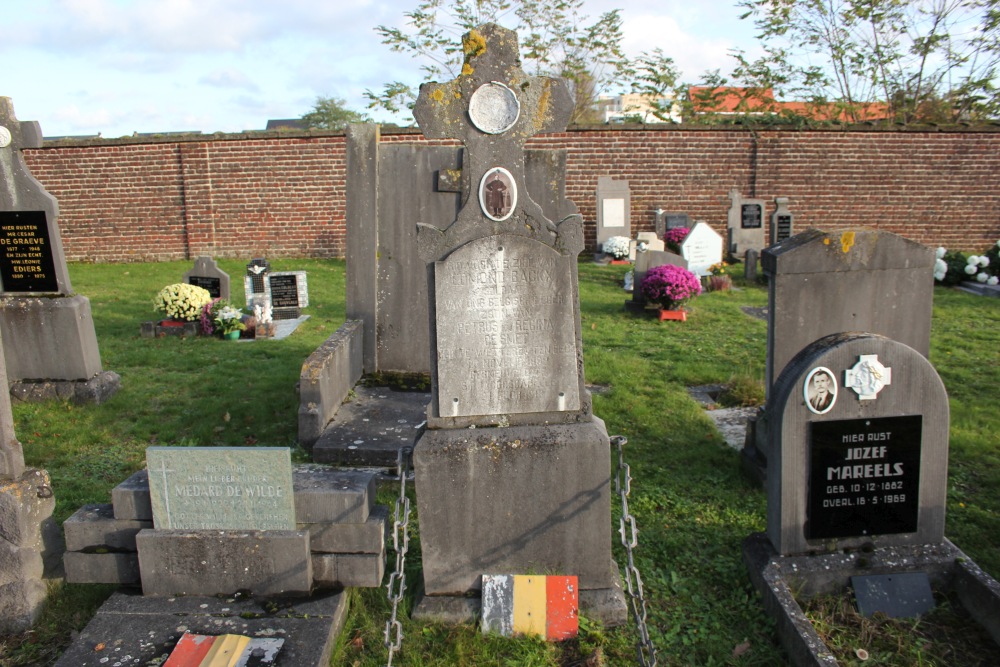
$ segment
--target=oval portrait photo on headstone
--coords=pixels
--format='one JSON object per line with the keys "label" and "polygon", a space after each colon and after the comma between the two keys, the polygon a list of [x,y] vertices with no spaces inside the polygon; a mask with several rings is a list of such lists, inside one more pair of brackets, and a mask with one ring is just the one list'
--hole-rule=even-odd
{"label": "oval portrait photo on headstone", "polygon": [[830,411],[836,402],[838,388],[834,373],[825,367],[816,367],[809,372],[803,385],[803,393],[806,404],[810,411],[816,414],[824,414]]}
{"label": "oval portrait photo on headstone", "polygon": [[479,197],[482,210],[490,218],[497,221],[506,220],[512,213],[517,201],[517,191],[511,173],[503,168],[497,167],[488,171],[481,180],[479,191]]}

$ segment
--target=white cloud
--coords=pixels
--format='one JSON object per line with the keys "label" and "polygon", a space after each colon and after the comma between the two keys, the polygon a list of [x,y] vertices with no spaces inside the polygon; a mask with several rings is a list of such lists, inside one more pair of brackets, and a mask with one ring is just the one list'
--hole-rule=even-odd
{"label": "white cloud", "polygon": [[259,86],[245,74],[241,71],[234,69],[225,69],[223,70],[215,70],[204,75],[198,79],[198,83],[218,88],[237,89],[245,90],[251,92],[260,92]]}

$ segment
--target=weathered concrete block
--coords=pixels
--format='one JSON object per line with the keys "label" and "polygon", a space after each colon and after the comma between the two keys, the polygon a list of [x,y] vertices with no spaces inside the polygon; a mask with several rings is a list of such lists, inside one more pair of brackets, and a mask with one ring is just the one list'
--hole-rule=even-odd
{"label": "weathered concrete block", "polygon": [[361,376],[363,364],[363,323],[359,320],[352,320],[345,323],[306,359],[301,369],[299,390],[300,398],[298,440],[303,447],[311,448]]}
{"label": "weathered concrete block", "polygon": [[63,526],[66,542],[66,549],[70,551],[81,551],[97,547],[105,547],[109,549],[136,551],[135,535],[141,530],[154,528],[151,521],[128,520],[115,519],[112,504],[90,504],[82,507],[64,522]]}
{"label": "weathered concrete block", "polygon": [[22,632],[30,627],[38,617],[46,597],[46,586],[40,579],[32,579],[4,584],[0,585],[0,634],[5,634]]}
{"label": "weathered concrete block", "polygon": [[63,562],[65,570],[66,582],[71,583],[100,583],[126,585],[140,585],[140,573],[138,556],[136,552],[86,553],[69,551],[64,554]]}
{"label": "weathered concrete block", "polygon": [[76,380],[89,379],[102,371],[96,336],[89,301],[85,296],[77,295],[57,298],[10,297],[0,298],[0,330],[2,334],[9,381],[27,379]]}
{"label": "weathered concrete block", "polygon": [[313,554],[312,559],[313,576],[315,585],[319,588],[328,588],[338,584],[348,587],[380,587],[385,570],[386,556],[384,551],[378,554]]}
{"label": "weathered concrete block", "polygon": [[153,515],[149,490],[147,470],[139,470],[112,490],[112,502],[114,509],[114,518],[122,520],[152,521]]}
{"label": "weathered concrete block", "polygon": [[298,528],[310,531],[311,553],[335,553],[346,554],[350,553],[369,554],[381,553],[385,550],[389,516],[389,508],[382,506],[375,506],[364,523],[320,523],[300,524]]}
{"label": "weathered concrete block", "polygon": [[49,475],[46,471],[27,467],[19,478],[14,480],[0,480],[0,538],[16,546],[42,549],[41,541],[40,526],[44,520],[51,516],[55,506]]}
{"label": "weathered concrete block", "polygon": [[205,530],[142,530],[136,537],[144,595],[228,595],[240,590],[248,590],[255,595],[308,595],[312,581],[308,531],[227,531]]}
{"label": "weathered concrete block", "polygon": [[320,523],[324,522],[345,523],[365,523],[374,504],[375,490],[375,478],[373,473],[339,470],[321,466],[301,465],[293,469],[293,480],[296,521],[300,523]]}
{"label": "weathered concrete block", "polygon": [[[610,588],[615,584],[611,569],[610,443],[602,420],[596,419],[586,424],[463,430],[427,430],[418,442],[413,456],[420,525],[425,590],[428,595],[462,595],[479,589],[483,572],[548,572],[578,575],[581,589]],[[470,480],[460,485],[453,481]]]}
{"label": "weathered concrete block", "polygon": [[44,569],[40,550],[32,547],[19,547],[4,541],[0,541],[0,586],[21,581],[41,580]]}

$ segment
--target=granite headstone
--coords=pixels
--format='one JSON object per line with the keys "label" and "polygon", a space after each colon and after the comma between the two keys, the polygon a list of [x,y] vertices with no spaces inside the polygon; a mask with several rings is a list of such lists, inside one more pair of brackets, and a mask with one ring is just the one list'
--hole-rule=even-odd
{"label": "granite headstone", "polygon": [[599,176],[596,190],[597,210],[597,245],[599,249],[607,239],[617,235],[631,238],[631,201],[629,185],[627,180],[616,180],[609,176]]}
{"label": "granite headstone", "polygon": [[194,265],[183,277],[183,282],[206,289],[213,298],[230,299],[230,278],[228,274],[220,269],[214,259],[208,256],[203,256],[196,259]]}
{"label": "granite headstone", "polygon": [[775,197],[776,209],[771,216],[770,244],[773,245],[789,238],[794,234],[794,216],[788,208],[789,197]]}
{"label": "granite headstone", "polygon": [[727,252],[729,256],[742,257],[746,251],[751,249],[760,251],[766,246],[764,221],[765,201],[758,199],[745,198],[735,189],[730,191],[728,196],[731,201],[728,217],[727,227],[728,231],[728,243]]}

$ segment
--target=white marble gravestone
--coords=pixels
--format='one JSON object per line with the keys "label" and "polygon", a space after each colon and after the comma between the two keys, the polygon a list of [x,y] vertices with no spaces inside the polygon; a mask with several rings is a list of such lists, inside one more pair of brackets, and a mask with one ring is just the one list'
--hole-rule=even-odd
{"label": "white marble gravestone", "polygon": [[723,261],[723,238],[705,222],[698,221],[681,244],[681,254],[687,261],[689,270],[699,276],[705,276],[709,274],[708,267]]}

